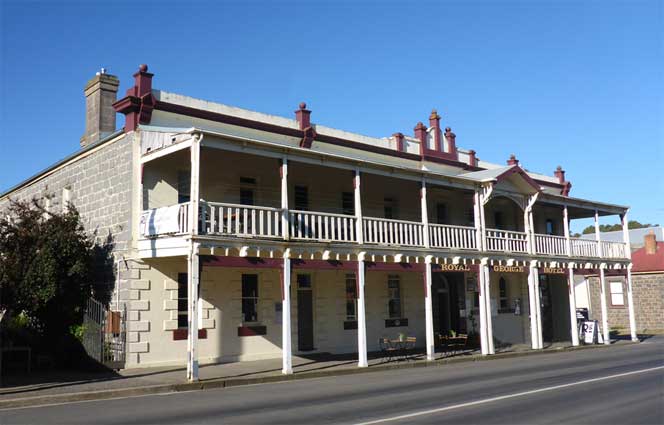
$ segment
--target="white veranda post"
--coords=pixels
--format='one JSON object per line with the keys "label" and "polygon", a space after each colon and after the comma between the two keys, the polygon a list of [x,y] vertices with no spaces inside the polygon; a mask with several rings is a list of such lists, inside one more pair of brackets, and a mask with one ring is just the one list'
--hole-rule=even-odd
{"label": "white veranda post", "polygon": [[360,170],[356,168],[354,175],[354,198],[355,220],[355,231],[358,244],[363,244],[363,217],[362,213],[361,192],[361,177]]}
{"label": "white veranda post", "polygon": [[191,241],[188,257],[188,287],[188,322],[187,379],[192,382],[198,381],[198,329],[199,325],[198,316],[199,292],[199,248],[200,244],[192,239],[198,234],[199,220],[198,218],[200,186],[199,188],[200,165],[200,146],[202,135],[198,134],[193,136],[190,152],[190,204],[189,225]]}
{"label": "white veranda post", "polygon": [[358,295],[357,306],[358,332],[357,330],[358,340],[358,367],[368,367],[367,352],[366,323],[365,304],[365,268],[364,253],[360,253],[358,256],[357,267],[358,265],[357,276],[357,291]]}
{"label": "white veranda post", "polygon": [[537,302],[535,281],[537,277],[536,266],[537,268],[536,261],[532,261],[529,267],[528,282],[529,307],[531,335],[531,345],[532,349],[540,349],[539,344],[537,314],[538,307]]}
{"label": "white veranda post", "polygon": [[609,336],[608,313],[607,309],[606,292],[606,286],[604,264],[602,264],[599,269],[600,285],[600,298],[602,313],[602,327],[604,342],[606,345],[610,344]]}
{"label": "white veranda post", "polygon": [[[630,329],[631,339],[633,341],[638,341],[636,330],[636,326],[632,288],[632,273],[631,275],[632,265],[630,261],[627,270],[627,293],[628,309]],[[625,256],[631,261],[631,244],[629,234],[628,225],[627,210],[621,217],[623,233],[623,239],[625,246]]]}
{"label": "white veranda post", "polygon": [[485,306],[486,304],[485,300],[486,296],[486,285],[483,283],[486,277],[484,271],[484,264],[488,259],[482,259],[482,265],[481,263],[478,269],[479,303],[480,329],[480,334],[481,354],[485,355],[489,354],[487,334],[487,314]]}
{"label": "white veranda post", "polygon": [[486,306],[485,304],[486,314],[486,330],[487,334],[488,354],[495,354],[495,350],[493,338],[492,323],[491,293],[490,278],[490,271],[488,265],[480,265],[480,269],[482,269],[485,276],[485,298]]}
{"label": "white veranda post", "polygon": [[282,374],[292,374],[292,355],[291,332],[291,275],[291,263],[290,254],[287,249],[283,256],[282,285],[283,296],[282,309],[282,351],[283,361]]}
{"label": "white veranda post", "polygon": [[281,161],[280,169],[281,183],[281,210],[282,216],[281,215],[282,236],[286,241],[289,237],[289,216],[288,193],[288,182],[287,178],[288,174],[288,164],[285,156]]}
{"label": "white veranda post", "polygon": [[434,360],[434,353],[435,355],[434,344],[433,318],[432,307],[432,279],[431,260],[431,256],[425,256],[425,272],[424,276],[425,280],[425,318],[426,324],[425,328],[426,334],[426,346],[427,360]]}
{"label": "white veranda post", "polygon": [[579,336],[577,320],[576,311],[575,291],[574,272],[574,264],[570,262],[569,266],[568,275],[569,306],[570,321],[571,335],[572,346],[579,346]]}

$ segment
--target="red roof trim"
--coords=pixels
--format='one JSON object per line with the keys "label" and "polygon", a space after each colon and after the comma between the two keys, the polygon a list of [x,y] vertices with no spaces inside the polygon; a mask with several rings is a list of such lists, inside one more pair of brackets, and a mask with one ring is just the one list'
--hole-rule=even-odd
{"label": "red roof trim", "polygon": [[507,178],[516,173],[520,175],[526,182],[536,190],[539,191],[542,189],[519,165],[515,165],[498,176],[496,177],[496,181],[499,182]]}

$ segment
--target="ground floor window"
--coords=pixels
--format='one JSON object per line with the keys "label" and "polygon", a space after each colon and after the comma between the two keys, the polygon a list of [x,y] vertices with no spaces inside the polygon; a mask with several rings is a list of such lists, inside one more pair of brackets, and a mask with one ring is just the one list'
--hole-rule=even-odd
{"label": "ground floor window", "polygon": [[624,306],[624,301],[623,286],[622,281],[609,281],[610,287],[611,306]]}
{"label": "ground floor window", "polygon": [[178,319],[178,329],[188,329],[188,273],[178,273],[178,292],[177,296],[178,314],[177,321]]}
{"label": "ground floor window", "polygon": [[354,274],[347,274],[345,281],[346,307],[346,321],[353,321],[357,320],[357,287],[356,278]]}
{"label": "ground floor window", "polygon": [[389,318],[392,319],[401,318],[402,316],[401,298],[400,283],[400,279],[398,275],[388,275],[388,308]]}
{"label": "ground floor window", "polygon": [[503,310],[508,310],[509,308],[509,304],[507,288],[507,284],[504,278],[502,276],[499,280],[499,297],[500,309]]}
{"label": "ground floor window", "polygon": [[244,322],[258,322],[258,307],[257,309],[258,301],[258,275],[254,274],[242,274],[242,313]]}

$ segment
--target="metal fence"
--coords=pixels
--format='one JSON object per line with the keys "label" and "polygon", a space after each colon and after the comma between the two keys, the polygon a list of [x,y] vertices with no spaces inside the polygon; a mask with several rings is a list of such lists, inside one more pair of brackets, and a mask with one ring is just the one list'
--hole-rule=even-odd
{"label": "metal fence", "polygon": [[120,311],[111,311],[106,306],[91,297],[87,302],[83,325],[83,345],[88,355],[109,368],[120,369],[124,367],[126,356],[126,306]]}

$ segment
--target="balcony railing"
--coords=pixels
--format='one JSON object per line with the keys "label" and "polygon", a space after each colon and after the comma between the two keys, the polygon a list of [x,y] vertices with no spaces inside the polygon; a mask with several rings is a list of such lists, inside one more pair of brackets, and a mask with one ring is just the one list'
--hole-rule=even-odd
{"label": "balcony railing", "polygon": [[466,249],[473,250],[477,249],[476,229],[472,227],[435,224],[429,224],[429,235],[430,246],[436,248]]}
{"label": "balcony railing", "polygon": [[281,238],[283,234],[281,221],[282,217],[282,210],[277,208],[212,202],[200,202],[202,226],[200,228],[202,234],[224,235],[248,237]]}
{"label": "balcony railing", "polygon": [[567,256],[567,239],[563,236],[535,234],[535,253],[540,254],[562,256]]}
{"label": "balcony railing", "polygon": [[516,253],[526,253],[528,250],[527,234],[524,232],[511,231],[492,229],[486,229],[487,250],[492,251]]}
{"label": "balcony railing", "polygon": [[423,235],[424,225],[420,222],[415,222],[381,218],[367,217],[363,217],[363,225],[364,239],[365,243],[405,246],[424,246]]}
{"label": "balcony railing", "polygon": [[[198,215],[199,233],[244,238],[284,239],[283,210],[279,208],[201,201]],[[288,215],[288,239],[302,241],[358,243],[356,216],[340,214],[295,210],[289,210]],[[418,222],[371,217],[363,217],[362,222],[363,241],[368,244],[426,248],[425,224]],[[571,253],[568,253],[567,239],[561,236],[533,234],[535,254],[542,255],[599,258],[600,246],[603,259],[627,259],[626,245],[621,242],[603,241],[599,243],[593,239],[570,238]],[[141,236],[147,238],[185,234],[190,233],[191,203],[182,203],[171,206],[146,210],[141,214],[140,227]],[[474,227],[436,224],[428,224],[429,247],[436,249],[477,250],[477,231]],[[486,229],[484,236],[486,243],[485,250],[491,252],[516,253],[528,253],[528,235],[524,232],[490,229]]]}
{"label": "balcony railing", "polygon": [[291,239],[308,240],[328,241],[347,242],[357,242],[355,227],[356,217],[349,215],[293,210],[289,210],[289,227]]}

